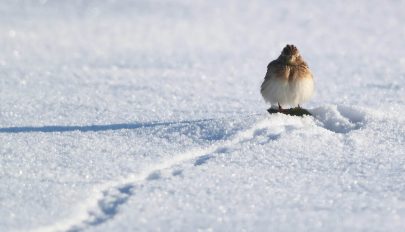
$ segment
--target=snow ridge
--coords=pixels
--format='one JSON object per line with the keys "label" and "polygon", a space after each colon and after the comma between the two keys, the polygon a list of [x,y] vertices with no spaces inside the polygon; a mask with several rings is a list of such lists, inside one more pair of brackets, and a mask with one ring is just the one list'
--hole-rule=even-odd
{"label": "snow ridge", "polygon": [[[204,164],[216,154],[228,152],[238,148],[236,146],[255,139],[258,144],[264,144],[277,139],[284,133],[301,128],[319,126],[335,133],[347,133],[352,130],[359,129],[364,123],[365,116],[364,112],[356,111],[349,107],[331,105],[312,109],[313,117],[293,117],[280,114],[270,115],[260,119],[251,127],[241,131],[231,139],[219,142],[204,148],[195,148],[176,155],[170,158],[148,168],[141,173],[132,175],[114,182],[108,183],[103,185],[98,188],[98,195],[90,199],[88,203],[83,206],[75,218],[49,226],[38,229],[34,231],[64,231],[75,232],[84,230],[89,227],[99,225],[114,218],[119,213],[119,207],[127,202],[135,193],[136,186],[145,182],[178,175],[182,173],[185,166],[190,167],[199,166]],[[186,164],[190,162],[191,160],[192,164]]]}
{"label": "snow ridge", "polygon": [[136,186],[143,182],[159,179],[166,175],[176,176],[183,171],[169,169],[175,166],[178,166],[187,161],[192,161],[194,166],[198,166],[203,164],[209,160],[216,153],[224,153],[230,150],[236,145],[253,139],[262,134],[263,130],[270,129],[275,135],[281,133],[290,128],[295,128],[301,127],[306,123],[302,123],[310,120],[290,120],[286,124],[282,118],[289,117],[282,115],[273,115],[271,120],[267,117],[258,120],[252,127],[240,132],[232,139],[226,141],[222,141],[204,148],[193,149],[179,154],[170,159],[165,160],[158,164],[150,167],[142,173],[136,175],[132,175],[112,183],[105,184],[97,189],[100,189],[98,196],[92,198],[79,212],[76,217],[64,222],[59,222],[53,225],[37,229],[36,231],[81,231],[91,226],[95,226],[105,222],[113,218],[118,212],[118,208],[127,201],[130,197],[134,195]]}

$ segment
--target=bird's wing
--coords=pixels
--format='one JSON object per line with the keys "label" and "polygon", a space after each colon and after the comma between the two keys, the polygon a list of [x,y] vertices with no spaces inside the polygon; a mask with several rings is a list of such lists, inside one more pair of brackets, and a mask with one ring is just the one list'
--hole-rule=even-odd
{"label": "bird's wing", "polygon": [[277,66],[277,62],[278,64],[277,60],[274,60],[270,62],[267,66],[267,70],[264,80],[265,78],[265,81],[271,78],[272,74],[272,72],[273,74],[275,70],[275,66]]}
{"label": "bird's wing", "polygon": [[277,78],[288,80],[289,70],[283,63],[278,60],[274,60],[268,64],[267,69],[266,75],[263,82],[261,86],[261,91],[265,91],[263,90],[266,89],[271,82],[270,80],[273,79],[279,79]]}
{"label": "bird's wing", "polygon": [[266,81],[272,78],[288,79],[289,73],[290,71],[288,67],[278,60],[273,60],[275,61],[270,62],[267,67],[267,73],[266,71],[265,81]]}

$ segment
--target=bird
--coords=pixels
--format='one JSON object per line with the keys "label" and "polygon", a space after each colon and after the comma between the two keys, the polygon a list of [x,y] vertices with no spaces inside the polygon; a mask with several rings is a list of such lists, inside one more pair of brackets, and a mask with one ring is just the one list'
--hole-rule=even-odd
{"label": "bird", "polygon": [[263,82],[261,86],[261,94],[266,103],[271,103],[271,109],[277,108],[280,113],[284,111],[283,107],[287,105],[295,107],[301,108],[301,104],[309,100],[312,96],[314,92],[314,85],[313,76],[307,64],[304,60],[296,46],[288,44],[283,48],[281,53],[277,59],[270,62],[267,67],[267,71]]}

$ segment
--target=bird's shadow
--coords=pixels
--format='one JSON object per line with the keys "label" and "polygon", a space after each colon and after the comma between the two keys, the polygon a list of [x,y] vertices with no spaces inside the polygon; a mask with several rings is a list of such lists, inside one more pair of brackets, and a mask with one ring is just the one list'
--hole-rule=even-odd
{"label": "bird's shadow", "polygon": [[10,127],[0,128],[0,133],[19,133],[42,132],[46,133],[61,132],[59,133],[76,131],[83,132],[91,132],[110,131],[128,129],[128,130],[133,129],[143,128],[147,128],[159,126],[166,126],[182,124],[200,123],[209,121],[214,119],[202,119],[198,120],[177,121],[169,122],[157,122],[135,123],[108,124],[104,125],[86,125],[78,126],[74,125],[70,126],[59,125],[39,126],[38,127],[34,126]]}

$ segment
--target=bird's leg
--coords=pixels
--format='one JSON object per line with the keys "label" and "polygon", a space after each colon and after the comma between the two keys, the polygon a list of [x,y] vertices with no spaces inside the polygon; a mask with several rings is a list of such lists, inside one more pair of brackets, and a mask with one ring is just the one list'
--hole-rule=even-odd
{"label": "bird's leg", "polygon": [[280,113],[281,111],[282,113],[283,109],[279,103],[278,102],[278,107]]}
{"label": "bird's leg", "polygon": [[301,109],[301,107],[298,103],[298,109]]}

